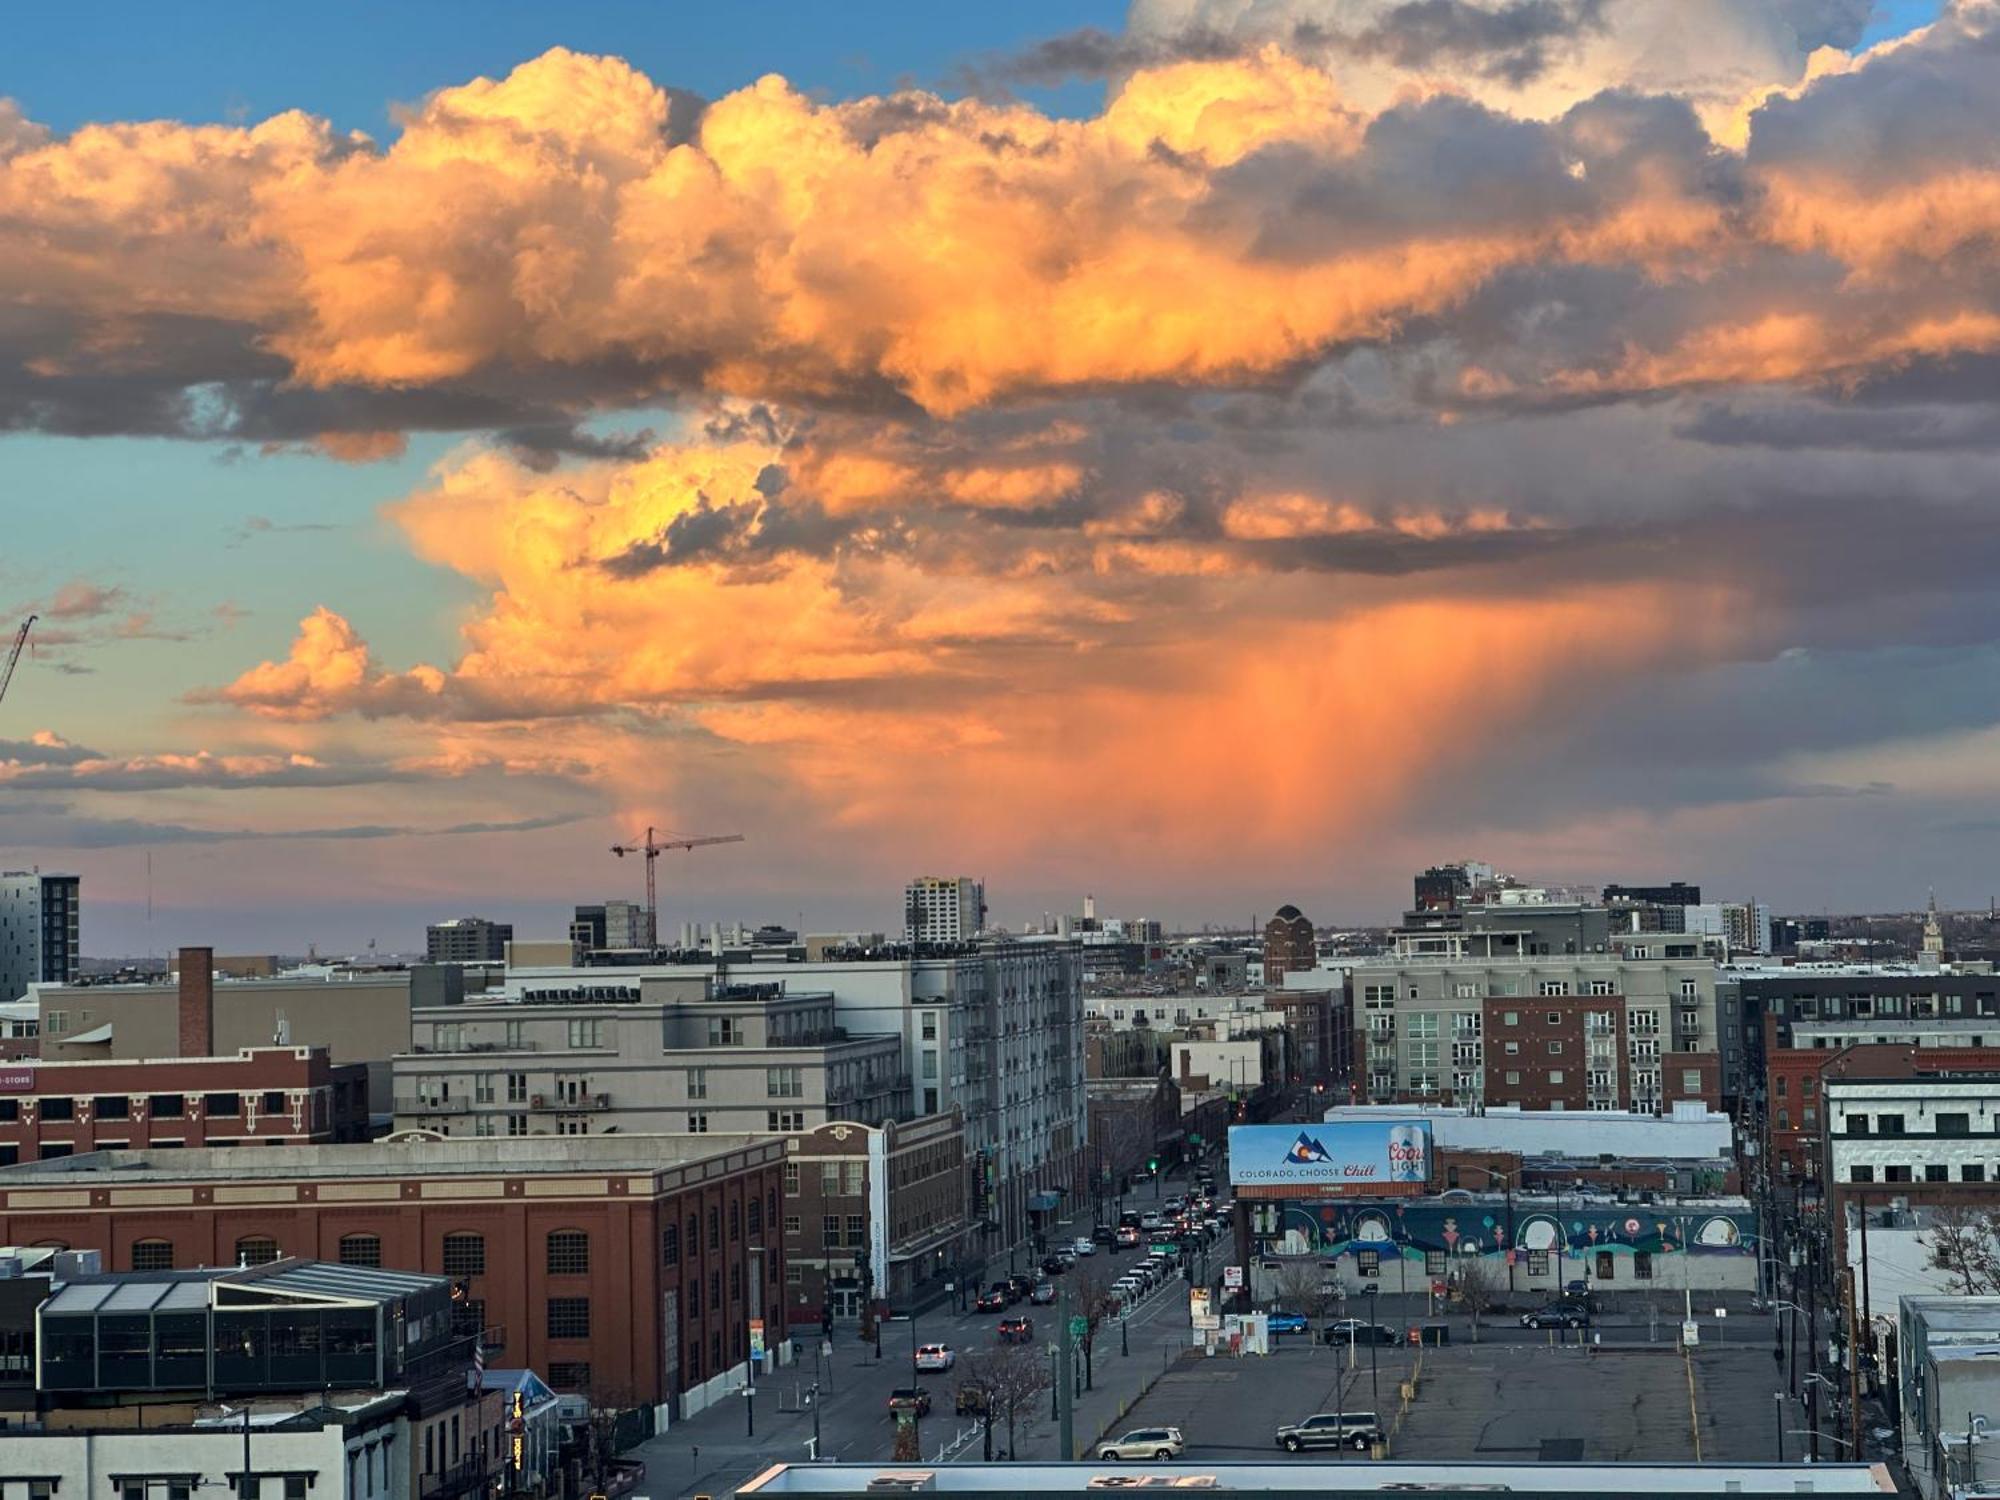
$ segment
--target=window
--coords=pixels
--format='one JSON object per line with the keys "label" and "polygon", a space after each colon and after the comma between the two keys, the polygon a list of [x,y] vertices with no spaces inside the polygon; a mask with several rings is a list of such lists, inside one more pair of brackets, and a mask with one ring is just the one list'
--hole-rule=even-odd
{"label": "window", "polygon": [[99,1096],[92,1101],[92,1111],[97,1119],[126,1119],[130,1117],[130,1103],[129,1096]]}
{"label": "window", "polygon": [[75,1114],[74,1099],[67,1097],[44,1097],[39,1101],[41,1118],[45,1120],[72,1120]]}
{"label": "window", "polygon": [[474,1337],[483,1334],[485,1327],[485,1300],[476,1298],[459,1298],[452,1303],[451,1314],[451,1329],[454,1335],[461,1337]]}
{"label": "window", "polygon": [[511,1072],[506,1075],[506,1101],[510,1103],[525,1103],[528,1097],[528,1079],[525,1073]]}
{"label": "window", "polygon": [[516,1137],[528,1135],[528,1118],[522,1114],[515,1113],[506,1116],[507,1124],[506,1135]]}
{"label": "window", "polygon": [[1503,1024],[1509,1026],[1514,1026],[1519,1024],[1519,1012],[1515,1011],[1508,1011],[1503,1014]]}
{"label": "window", "polygon": [[1653,1275],[1652,1257],[1650,1252],[1635,1252],[1633,1259],[1633,1275],[1635,1280],[1650,1280]]}
{"label": "window", "polygon": [[260,1107],[261,1112],[269,1114],[283,1113],[286,1108],[286,1094],[282,1091],[271,1090],[263,1092]]}
{"label": "window", "polygon": [[1548,1074],[1548,1082],[1552,1085],[1562,1085],[1565,1081],[1565,1073],[1561,1070],[1550,1070]]}
{"label": "window", "polygon": [[1614,1279],[1616,1258],[1613,1252],[1606,1250],[1599,1250],[1596,1256],[1596,1279],[1601,1282],[1609,1282]]}
{"label": "window", "polygon": [[721,1276],[719,1271],[710,1271],[709,1276],[709,1306],[711,1311],[719,1311],[721,1304]]}
{"label": "window", "polygon": [[865,1248],[867,1243],[866,1224],[866,1216],[861,1214],[851,1214],[846,1216],[846,1245],[850,1248]]}
{"label": "window", "polygon": [[381,1251],[381,1240],[378,1235],[365,1233],[342,1236],[338,1244],[338,1259],[341,1264],[354,1267],[380,1268],[382,1264]]}
{"label": "window", "polygon": [[742,1277],[740,1264],[732,1264],[729,1269],[729,1297],[732,1304],[740,1301],[742,1294]]}
{"label": "window", "polygon": [[155,1118],[182,1118],[185,1114],[185,1097],[179,1094],[152,1095],[148,1101],[148,1113]]}
{"label": "window", "polygon": [[548,1382],[552,1389],[573,1392],[587,1390],[590,1384],[590,1365],[586,1362],[552,1362],[547,1366]]}
{"label": "window", "polygon": [[1926,1164],[1924,1169],[1926,1182],[1935,1182],[1940,1183],[1949,1181],[1949,1170],[1946,1164]]}
{"label": "window", "polygon": [[719,1209],[711,1205],[707,1211],[707,1244],[710,1251],[720,1250],[721,1245],[721,1221]]}
{"label": "window", "polygon": [[586,1275],[590,1268],[589,1241],[587,1232],[576,1230],[559,1230],[548,1233],[546,1244],[546,1269],[550,1275]]}
{"label": "window", "polygon": [[1546,1045],[1547,1053],[1552,1056],[1561,1055],[1563,1051],[1563,1043],[1559,1040],[1551,1040]]}
{"label": "window", "polygon": [[762,1235],[764,1214],[762,1202],[753,1195],[747,1202],[747,1233],[754,1238]]}
{"label": "window", "polygon": [[1591,980],[1588,985],[1588,994],[1595,996],[1608,996],[1616,993],[1613,983],[1608,980]]}
{"label": "window", "polygon": [[588,1297],[553,1297],[548,1299],[546,1311],[546,1331],[549,1338],[567,1338],[584,1339],[590,1337],[590,1301]]}
{"label": "window", "polygon": [[863,1163],[856,1161],[843,1162],[843,1193],[848,1196],[860,1196],[865,1192],[864,1169]]}
{"label": "window", "polygon": [[1908,1183],[1913,1180],[1912,1167],[1907,1164],[1891,1164],[1884,1167],[1883,1181],[1891,1183]]}
{"label": "window", "polygon": [[443,1274],[449,1277],[465,1277],[485,1274],[486,1268],[485,1243],[482,1234],[467,1232],[455,1232],[444,1235],[442,1243],[441,1266]]}
{"label": "window", "polygon": [[732,1202],[729,1206],[729,1238],[732,1244],[741,1239],[742,1221],[740,1204]]}
{"label": "window", "polygon": [[567,1023],[568,1046],[573,1049],[582,1048],[597,1048],[603,1045],[603,1023],[600,1018],[572,1019]]}
{"label": "window", "polygon": [[1697,981],[1693,979],[1682,979],[1679,983],[1679,996],[1684,1002],[1699,999],[1699,986]]}
{"label": "window", "polygon": [[742,1043],[745,1039],[741,1025],[736,1019],[729,1017],[718,1017],[709,1019],[708,1036],[708,1045],[713,1046],[737,1045]]}
{"label": "window", "polygon": [[1503,1044],[1505,1055],[1518,1055],[1520,1050],[1520,1043],[1513,1041],[1508,1041]]}
{"label": "window", "polygon": [[708,1095],[708,1070],[704,1067],[691,1067],[686,1070],[686,1087],[688,1099],[693,1100],[707,1099]]}
{"label": "window", "polygon": [[1537,991],[1538,995],[1545,997],[1563,996],[1569,993],[1568,981],[1559,980],[1544,980],[1539,982]]}
{"label": "window", "polygon": [[783,1183],[784,1191],[788,1196],[795,1195],[799,1192],[799,1164],[795,1161],[786,1161],[783,1168]]}
{"label": "window", "polygon": [[689,1111],[686,1116],[686,1127],[687,1133],[707,1133],[709,1129],[709,1116],[707,1111]]}
{"label": "window", "polygon": [[1967,1137],[1970,1133],[1970,1116],[1965,1113],[1940,1113],[1935,1116],[1935,1134],[1942,1136]]}
{"label": "window", "polygon": [[1851,1167],[1850,1176],[1850,1181],[1856,1183],[1872,1183],[1874,1179],[1873,1166],[1864,1164],[1856,1164]]}
{"label": "window", "polygon": [[234,1246],[236,1263],[241,1266],[259,1266],[275,1260],[280,1256],[275,1239],[264,1236],[247,1236],[238,1239]]}
{"label": "window", "polygon": [[1961,1166],[1961,1182],[1985,1182],[1985,1173],[1983,1164],[1976,1164],[1968,1163]]}
{"label": "window", "polygon": [[1507,1085],[1518,1086],[1521,1081],[1521,1074],[1517,1071],[1507,1071],[1504,1075],[1504,1079]]}
{"label": "window", "polygon": [[145,1239],[134,1243],[131,1254],[131,1270],[136,1271],[160,1271],[173,1269],[174,1260],[173,1247],[170,1241],[162,1239]]}
{"label": "window", "polygon": [[783,1217],[782,1226],[783,1231],[786,1236],[795,1236],[801,1232],[801,1220],[799,1215],[787,1215]]}
{"label": "window", "polygon": [[1846,1116],[1846,1124],[1849,1134],[1865,1135],[1870,1133],[1870,1116],[1865,1113],[1852,1113]]}
{"label": "window", "polygon": [[841,1180],[838,1162],[822,1162],[820,1170],[822,1196],[835,1196],[841,1192]]}
{"label": "window", "polygon": [[838,1248],[840,1241],[840,1215],[822,1215],[822,1248]]}
{"label": "window", "polygon": [[506,1050],[517,1051],[522,1049],[524,1042],[524,1023],[517,1020],[509,1020],[504,1023],[504,1046]]}
{"label": "window", "polygon": [[1905,1132],[1905,1120],[1903,1115],[1899,1113],[1894,1114],[1884,1113],[1878,1117],[1878,1133],[1885,1136],[1902,1136]]}
{"label": "window", "polygon": [[767,1110],[767,1131],[771,1133],[795,1133],[803,1130],[804,1112],[799,1110]]}
{"label": "window", "polygon": [[1702,1090],[1702,1083],[1701,1072],[1697,1069],[1682,1070],[1682,1093],[1692,1095],[1699,1095]]}

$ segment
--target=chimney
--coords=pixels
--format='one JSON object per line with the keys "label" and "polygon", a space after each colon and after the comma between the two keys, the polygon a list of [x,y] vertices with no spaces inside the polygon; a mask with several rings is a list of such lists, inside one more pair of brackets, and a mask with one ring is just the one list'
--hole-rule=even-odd
{"label": "chimney", "polygon": [[183,1057],[204,1057],[213,1055],[213,948],[184,947],[179,950],[178,973],[178,1037],[179,1055]]}

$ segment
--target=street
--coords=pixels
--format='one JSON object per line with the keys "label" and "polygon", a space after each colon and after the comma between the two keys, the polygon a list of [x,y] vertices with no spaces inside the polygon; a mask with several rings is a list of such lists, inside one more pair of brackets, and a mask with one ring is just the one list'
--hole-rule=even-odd
{"label": "street", "polygon": [[[668,1495],[725,1494],[774,1461],[804,1462],[810,1454],[815,1421],[808,1396],[817,1379],[821,1389],[818,1414],[821,1456],[842,1461],[886,1460],[894,1455],[895,1427],[886,1403],[892,1390],[912,1383],[912,1350],[919,1344],[944,1342],[960,1353],[994,1347],[999,1313],[966,1313],[942,1306],[914,1319],[894,1319],[882,1325],[881,1356],[850,1327],[838,1330],[825,1357],[817,1328],[799,1330],[799,1360],[760,1381],[754,1398],[730,1397],[630,1451],[647,1465],[647,1491],[656,1500]],[[1114,1319],[1100,1325],[1092,1360],[1092,1387],[1077,1398],[1073,1426],[1079,1450],[1120,1419],[1126,1406],[1188,1346],[1188,1281],[1173,1278],[1132,1309],[1123,1331]],[[920,1448],[928,1461],[960,1437],[967,1441],[952,1457],[979,1460],[983,1443],[974,1418],[953,1416],[954,1372],[914,1377],[931,1394],[932,1410],[919,1424]],[[1016,1451],[1021,1459],[1057,1458],[1058,1434],[1045,1389],[1016,1429]],[[1057,1332],[1057,1306],[1032,1307],[1023,1301],[1006,1312],[1031,1318],[1035,1347],[1045,1358]],[[1140,1253],[1100,1250],[1068,1277],[1095,1265],[1117,1273]],[[1086,1214],[1051,1235],[1089,1233]],[[1004,1423],[995,1422],[995,1452],[1006,1449]],[[1129,1207],[1151,1202],[1151,1192],[1128,1196]],[[1210,1257],[1224,1253],[1220,1241]]]}

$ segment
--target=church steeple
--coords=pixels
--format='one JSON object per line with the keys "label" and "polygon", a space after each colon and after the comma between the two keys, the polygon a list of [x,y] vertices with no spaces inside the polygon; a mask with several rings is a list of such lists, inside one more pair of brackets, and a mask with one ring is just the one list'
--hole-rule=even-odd
{"label": "church steeple", "polygon": [[1944,940],[1933,887],[1930,891],[1923,931],[1921,950],[1923,955],[1941,960],[1944,953]]}

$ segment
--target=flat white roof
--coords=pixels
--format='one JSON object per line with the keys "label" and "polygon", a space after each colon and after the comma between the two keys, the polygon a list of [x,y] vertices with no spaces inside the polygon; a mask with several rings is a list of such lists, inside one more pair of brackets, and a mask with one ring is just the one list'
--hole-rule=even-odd
{"label": "flat white roof", "polygon": [[1439,1149],[1500,1150],[1531,1156],[1707,1161],[1730,1154],[1733,1127],[1727,1114],[1704,1112],[1657,1117],[1649,1114],[1587,1111],[1528,1111],[1515,1107],[1491,1107],[1474,1114],[1461,1107],[1394,1105],[1342,1105],[1327,1109],[1322,1117],[1327,1122],[1401,1118],[1426,1120],[1431,1124],[1434,1146]]}
{"label": "flat white roof", "polygon": [[[1186,1481],[1180,1488],[1228,1491],[1334,1494],[1407,1493],[1415,1488],[1440,1493],[1510,1490],[1526,1494],[1586,1494],[1597,1495],[1692,1494],[1737,1495],[1894,1494],[1895,1486],[1881,1464],[1685,1464],[1375,1463],[1328,1464],[1250,1463],[1174,1463],[1145,1465],[1143,1476]],[[737,1495],[861,1494],[872,1480],[891,1475],[923,1475],[928,1480],[916,1493],[1087,1492],[1112,1488],[1091,1483],[1109,1476],[1121,1487],[1135,1487],[1132,1467],[1083,1463],[925,1464],[774,1464],[737,1490]]]}

